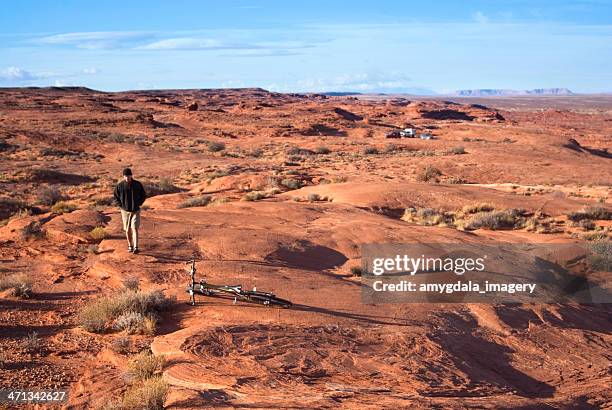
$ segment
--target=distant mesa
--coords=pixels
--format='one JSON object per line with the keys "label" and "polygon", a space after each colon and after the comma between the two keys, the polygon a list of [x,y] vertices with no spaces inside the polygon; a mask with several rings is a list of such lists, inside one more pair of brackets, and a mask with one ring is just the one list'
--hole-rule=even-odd
{"label": "distant mesa", "polygon": [[568,95],[576,95],[572,91],[566,88],[537,88],[539,89],[525,90],[499,89],[473,89],[459,90],[455,92],[455,95],[460,96],[480,97],[491,96],[536,96],[559,95],[567,96]]}
{"label": "distant mesa", "polygon": [[325,92],[320,94],[328,96],[347,96],[362,95],[362,93],[358,92]]}

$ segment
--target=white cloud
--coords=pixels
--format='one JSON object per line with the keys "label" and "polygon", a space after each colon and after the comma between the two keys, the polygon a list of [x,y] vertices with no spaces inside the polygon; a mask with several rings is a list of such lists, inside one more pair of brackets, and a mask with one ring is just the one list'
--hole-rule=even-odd
{"label": "white cloud", "polygon": [[347,74],[341,75],[327,79],[314,78],[301,80],[297,81],[297,85],[300,89],[319,91],[372,91],[383,89],[389,89],[406,88],[413,85],[410,78],[403,73],[394,72],[392,73],[365,73]]}
{"label": "white cloud", "polygon": [[42,77],[31,72],[21,68],[13,66],[11,66],[4,69],[0,70],[0,79],[7,81],[23,81],[36,80]]}
{"label": "white cloud", "polygon": [[70,83],[60,79],[56,80],[55,80],[53,84],[54,87],[65,87],[72,86],[75,84]]}
{"label": "white cloud", "polygon": [[489,22],[489,18],[482,12],[481,11],[477,11],[477,12],[473,14],[473,17],[476,22],[480,24],[486,24]]}
{"label": "white cloud", "polygon": [[36,43],[55,45],[67,45],[85,49],[99,49],[120,47],[127,43],[131,43],[135,41],[145,39],[153,35],[148,32],[126,31],[101,31],[99,32],[82,32],[66,33],[48,36],[35,39]]}
{"label": "white cloud", "polygon": [[179,50],[202,49],[214,49],[231,48],[230,46],[225,44],[221,41],[216,39],[202,38],[172,38],[158,41],[138,47],[138,49],[155,50]]}
{"label": "white cloud", "polygon": [[431,90],[414,84],[410,77],[401,72],[364,72],[350,74],[338,75],[334,77],[324,78],[307,78],[296,81],[292,83],[271,83],[266,88],[272,91],[325,92],[334,91],[344,91],[368,93],[397,93],[428,94],[436,94]]}
{"label": "white cloud", "polygon": [[95,67],[91,67],[89,68],[84,68],[82,71],[83,74],[89,75],[93,75],[98,73],[98,71]]}

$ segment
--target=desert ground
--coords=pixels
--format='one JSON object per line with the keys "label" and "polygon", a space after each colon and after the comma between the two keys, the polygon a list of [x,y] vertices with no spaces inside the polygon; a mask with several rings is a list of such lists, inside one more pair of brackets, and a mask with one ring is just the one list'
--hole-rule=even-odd
{"label": "desert ground", "polygon": [[[612,175],[612,96],[595,96],[438,99],[394,96],[331,96],[270,93],[262,89],[170,90],[107,93],[81,88],[0,89],[0,385],[4,388],[68,388],[68,409],[130,408],[141,384],[154,379],[166,392],[166,409],[227,408],[610,408],[612,404],[612,309],[609,304],[366,304],[361,302],[361,245],[367,243],[497,242],[584,243],[609,241]],[[292,308],[282,309],[201,296],[194,307],[188,305],[186,262],[195,256],[199,273],[213,283],[236,283],[271,292],[294,303]],[[150,194],[142,211],[141,254],[129,254],[111,191],[128,165]],[[164,299],[129,326],[100,305],[125,294],[150,294],[162,290]],[[144,382],[135,373],[136,354],[151,351],[147,359],[161,358]],[[435,139],[387,138],[388,132],[410,127]],[[482,217],[504,215],[502,225],[482,224]]]}

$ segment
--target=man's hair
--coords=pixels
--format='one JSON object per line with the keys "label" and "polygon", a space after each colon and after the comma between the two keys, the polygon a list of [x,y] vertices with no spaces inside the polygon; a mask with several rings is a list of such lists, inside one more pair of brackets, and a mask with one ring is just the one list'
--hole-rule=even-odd
{"label": "man's hair", "polygon": [[125,168],[123,171],[123,176],[132,176],[133,174],[132,175],[132,170],[129,168]]}

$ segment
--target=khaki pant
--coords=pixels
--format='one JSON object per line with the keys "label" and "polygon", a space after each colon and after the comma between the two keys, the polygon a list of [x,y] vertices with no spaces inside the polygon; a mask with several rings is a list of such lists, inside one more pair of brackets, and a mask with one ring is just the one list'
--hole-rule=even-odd
{"label": "khaki pant", "polygon": [[140,223],[140,210],[133,212],[129,212],[121,209],[121,213],[123,224],[123,230],[127,232],[131,228],[138,230]]}

